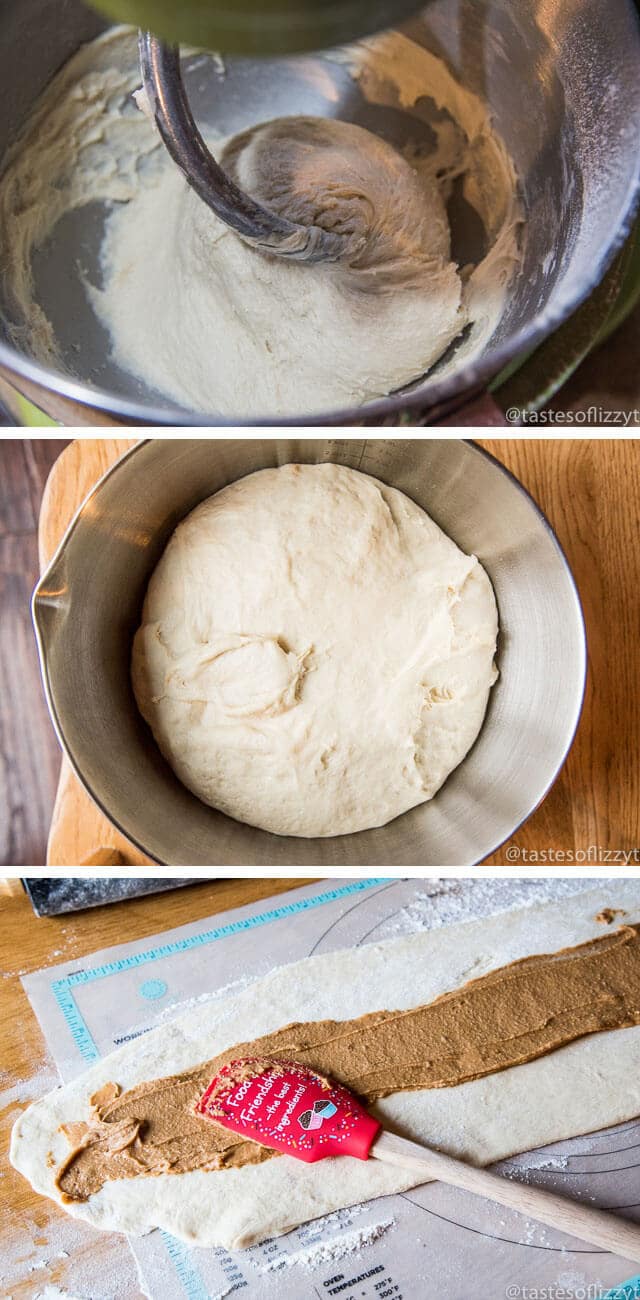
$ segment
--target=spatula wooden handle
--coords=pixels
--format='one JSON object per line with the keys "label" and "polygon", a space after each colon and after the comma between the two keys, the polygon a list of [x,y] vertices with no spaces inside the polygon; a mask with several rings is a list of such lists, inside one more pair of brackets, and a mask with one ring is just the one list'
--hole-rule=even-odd
{"label": "spatula wooden handle", "polygon": [[626,1221],[611,1213],[571,1201],[554,1193],[502,1177],[488,1170],[476,1167],[387,1132],[382,1132],[375,1140],[370,1150],[370,1156],[414,1171],[427,1179],[435,1179],[485,1197],[563,1232],[635,1262],[640,1261],[640,1226]]}

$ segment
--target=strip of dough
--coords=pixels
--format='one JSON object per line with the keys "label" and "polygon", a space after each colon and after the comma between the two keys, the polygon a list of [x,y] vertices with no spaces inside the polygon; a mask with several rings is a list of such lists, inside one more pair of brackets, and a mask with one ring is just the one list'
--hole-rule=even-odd
{"label": "strip of dough", "polygon": [[64,1127],[72,1149],[58,1173],[57,1185],[67,1200],[86,1200],[108,1182],[123,1178],[181,1173],[256,1163],[278,1154],[214,1122],[211,1106],[205,1119],[197,1105],[212,1079],[236,1057],[262,1064],[280,1060],[297,1062],[353,1091],[368,1105],[395,1092],[455,1086],[546,1055],[589,1034],[640,1025],[640,927],[624,926],[587,943],[515,962],[475,979],[425,1005],[397,1011],[381,1010],[355,1019],[302,1022],[235,1047],[193,1070],[150,1080],[123,1092],[116,1080],[91,1098],[94,1111],[90,1125],[81,1120]]}
{"label": "strip of dough", "polygon": [[[425,1002],[512,961],[574,945],[602,935],[598,914],[607,906],[625,909],[627,925],[640,923],[640,885],[625,880],[612,891],[599,888],[569,899],[374,945],[314,957],[281,969],[211,1008],[200,1008],[116,1051],[78,1079],[31,1106],[17,1122],[12,1139],[12,1161],[37,1190],[62,1202],[55,1185],[56,1169],[70,1149],[59,1124],[90,1117],[90,1096],[114,1078],[125,1088],[161,1075],[188,1069],[246,1039],[269,1033],[294,1020],[348,1019],[390,1005],[401,1010]],[[456,1087],[395,1094],[379,1102],[376,1109],[398,1132],[477,1163],[487,1163],[533,1147],[628,1120],[640,1112],[640,1027],[585,1037],[545,1057]],[[160,1226],[193,1244],[240,1248],[287,1230],[308,1219],[370,1197],[407,1189],[416,1182],[409,1172],[343,1158],[311,1166],[283,1158],[236,1168],[110,1182],[86,1202],[64,1207],[71,1213],[103,1228],[139,1233]]]}

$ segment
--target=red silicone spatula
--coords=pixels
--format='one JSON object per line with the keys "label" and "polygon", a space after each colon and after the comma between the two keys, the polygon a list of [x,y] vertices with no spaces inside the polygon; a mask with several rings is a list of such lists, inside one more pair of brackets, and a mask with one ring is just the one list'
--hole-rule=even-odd
{"label": "red silicone spatula", "polygon": [[421,1180],[436,1179],[486,1197],[566,1233],[636,1262],[640,1260],[640,1227],[606,1212],[573,1202],[546,1191],[503,1178],[383,1130],[381,1125],[346,1088],[323,1078],[305,1066],[289,1061],[244,1059],[228,1063],[212,1081],[196,1105],[196,1112],[255,1142],[307,1162],[343,1155],[362,1159],[374,1158],[412,1170]]}

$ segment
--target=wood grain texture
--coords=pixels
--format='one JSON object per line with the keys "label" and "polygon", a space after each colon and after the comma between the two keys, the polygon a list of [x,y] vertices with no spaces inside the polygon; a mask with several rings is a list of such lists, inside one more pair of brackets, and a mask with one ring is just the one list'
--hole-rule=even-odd
{"label": "wood grain texture", "polygon": [[[598,855],[584,860],[593,867],[608,853],[635,851],[640,845],[640,619],[638,597],[640,586],[640,441],[636,439],[505,439],[480,439],[481,444],[514,472],[545,512],[554,527],[572,567],[584,607],[589,648],[589,676],[583,716],[569,760],[545,801],[512,840],[486,862],[490,865],[533,865],[551,860],[558,867],[580,865],[580,855],[595,846]],[[53,552],[68,518],[97,477],[130,444],[122,440],[93,440],[70,444],[49,482],[41,519],[40,547],[43,560]],[[49,847],[50,865],[74,865],[99,848],[118,847],[131,862],[142,861],[120,836],[106,841],[107,827],[65,763]]]}
{"label": "wood grain texture", "polygon": [[[557,867],[580,865],[580,855],[595,846],[598,857],[581,860],[589,865],[607,865],[606,854],[636,852],[635,863],[640,863],[640,637],[640,442],[636,439],[597,439],[485,440],[481,443],[516,474],[547,515],[569,560],[583,605],[588,642],[588,678],[584,707],[575,742],[558,780],[540,807],[515,836],[487,862],[492,865],[530,865],[552,861]],[[506,854],[515,848],[521,851],[519,859]]]}
{"label": "wood grain texture", "polygon": [[[116,829],[93,803],[76,777],[67,759],[63,757],[47,846],[47,864],[59,867],[90,865],[89,859],[101,852],[119,854],[121,861],[119,865],[152,865],[150,861]],[[92,439],[88,441],[75,440],[66,448],[48,479],[43,498],[40,518],[39,547],[41,569],[45,568],[54,553],[73,514],[101,476],[136,441],[123,439]]]}
{"label": "wood grain texture", "polygon": [[67,443],[64,439],[30,440],[1,439],[0,444],[0,861],[5,866],[42,865],[60,764],[60,750],[49,722],[41,686],[37,653],[30,618],[30,596],[38,576],[37,523],[40,500],[49,469]]}
{"label": "wood grain texture", "polygon": [[[20,976],[58,961],[72,961],[104,947],[138,939],[268,897],[309,882],[298,879],[277,880],[261,879],[205,882],[179,890],[57,918],[37,919],[19,881],[0,881],[0,975],[2,979],[2,1015],[0,1019],[0,1060],[2,1064],[2,1094],[0,1101],[1,1178],[3,1213],[0,1225],[0,1295],[19,1300],[32,1300],[48,1283],[71,1295],[90,1296],[92,1279],[101,1279],[100,1295],[108,1295],[110,1300],[144,1300],[137,1283],[135,1268],[124,1235],[105,1234],[67,1216],[54,1203],[38,1196],[5,1159],[11,1128],[26,1103],[57,1085],[56,1072],[20,981]],[[70,1257],[59,1257],[63,1248]]]}

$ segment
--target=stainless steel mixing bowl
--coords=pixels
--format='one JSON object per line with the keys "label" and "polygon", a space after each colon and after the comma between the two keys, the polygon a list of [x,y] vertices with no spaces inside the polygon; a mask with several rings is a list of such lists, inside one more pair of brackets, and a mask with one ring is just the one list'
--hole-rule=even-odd
{"label": "stainless steel mixing bowl", "polygon": [[[406,408],[451,409],[482,388],[513,358],[537,344],[571,313],[596,285],[629,229],[640,186],[640,30],[633,0],[433,0],[404,31],[445,59],[459,81],[484,97],[516,165],[527,215],[527,239],[522,273],[515,281],[502,321],[485,354],[444,379],[434,373],[407,391],[354,410],[292,413],[289,424],[348,423],[364,418],[393,420]],[[66,376],[38,365],[9,340],[6,323],[0,322],[0,366],[20,389],[54,415],[79,424],[110,417],[128,424],[220,424],[211,392],[211,415],[193,415],[150,391],[109,360],[109,341],[87,303],[77,271],[78,261],[93,279],[98,277],[97,256],[105,214],[97,204],[63,220],[55,238],[36,258],[35,275],[39,296],[55,328],[70,374]],[[224,80],[193,67],[187,79],[196,116],[231,133],[270,117],[299,112],[341,117],[367,125],[396,144],[419,137],[428,146],[434,109],[427,92],[412,110],[368,105],[345,70],[307,57],[287,60],[230,61]],[[103,23],[78,0],[5,0],[0,10],[0,72],[7,108],[0,123],[0,158],[9,146],[43,86],[75,48],[101,31]],[[454,256],[463,264],[481,253],[482,233],[455,200],[451,207]],[[223,423],[245,424],[241,391],[236,417]]]}
{"label": "stainless steel mixing bowl", "polygon": [[[35,593],[33,610],[49,707],[61,742],[86,789],[117,826],[149,855],[168,865],[302,867],[467,865],[482,859],[513,833],[544,796],[563,762],[579,718],[585,677],[585,640],[580,605],[569,568],[548,523],[516,479],[475,445],[459,440],[161,439],[140,442],[107,473],[81,507]],[[253,470],[288,462],[342,463],[374,475],[411,495],[465,551],[477,554],[493,581],[500,614],[499,679],[492,691],[486,720],[475,746],[434,798],[379,829],[328,839],[281,838],[240,823],[204,805],[179,782],[161,756],[136,707],[130,683],[130,650],[148,580],[176,523],[205,497]]]}

